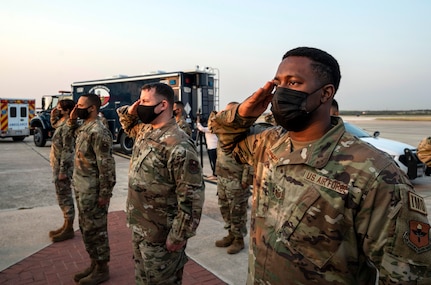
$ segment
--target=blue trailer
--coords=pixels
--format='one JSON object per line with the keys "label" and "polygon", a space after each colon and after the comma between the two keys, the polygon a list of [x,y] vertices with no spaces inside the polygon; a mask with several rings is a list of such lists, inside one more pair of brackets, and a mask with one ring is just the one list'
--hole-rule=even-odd
{"label": "blue trailer", "polygon": [[162,72],[133,76],[121,76],[113,78],[75,82],[71,85],[72,89],[73,99],[76,103],[81,94],[92,93],[99,95],[101,99],[101,111],[107,120],[113,136],[114,143],[119,143],[123,152],[128,154],[131,153],[133,142],[124,132],[120,125],[116,109],[124,105],[130,105],[136,101],[140,95],[140,89],[144,84],[159,82],[167,84],[173,88],[175,95],[175,99],[184,102],[186,114],[186,121],[190,123],[193,131],[193,138],[196,136],[194,125],[197,112],[201,113],[201,120],[205,121],[208,117],[211,111],[218,110],[219,99],[218,96],[218,79],[215,74],[208,70],[204,71],[200,70],[192,71]]}

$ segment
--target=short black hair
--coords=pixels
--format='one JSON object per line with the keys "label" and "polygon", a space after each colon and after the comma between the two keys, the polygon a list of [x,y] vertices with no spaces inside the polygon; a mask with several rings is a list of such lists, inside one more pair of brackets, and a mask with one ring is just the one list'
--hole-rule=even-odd
{"label": "short black hair", "polygon": [[97,113],[100,109],[101,104],[101,100],[99,96],[95,94],[91,93],[87,93],[80,96],[82,97],[86,97],[88,100],[90,104],[95,106],[97,110]]}
{"label": "short black hair", "polygon": [[282,60],[290,56],[295,56],[306,57],[313,61],[312,67],[314,72],[319,76],[322,83],[329,83],[333,84],[335,88],[335,92],[337,91],[339,86],[341,77],[339,65],[337,61],[333,56],[322,50],[316,48],[306,47],[299,47],[294,49],[290,50],[284,54]]}
{"label": "short black hair", "polygon": [[184,109],[184,103],[181,101],[176,101],[173,103],[177,105],[181,108]]}
{"label": "short black hair", "polygon": [[69,99],[64,99],[59,101],[59,104],[62,109],[62,110],[67,111],[72,111],[72,110],[75,106],[75,102],[73,100]]}
{"label": "short black hair", "polygon": [[168,85],[163,83],[148,83],[150,84],[146,84],[140,88],[142,89],[140,90],[149,90],[153,88],[155,88],[156,94],[162,97],[167,101],[170,106],[173,106],[174,100],[174,92],[172,88]]}
{"label": "short black hair", "polygon": [[334,99],[333,98],[331,105],[332,107],[336,108],[337,112],[339,110],[339,106],[337,101]]}

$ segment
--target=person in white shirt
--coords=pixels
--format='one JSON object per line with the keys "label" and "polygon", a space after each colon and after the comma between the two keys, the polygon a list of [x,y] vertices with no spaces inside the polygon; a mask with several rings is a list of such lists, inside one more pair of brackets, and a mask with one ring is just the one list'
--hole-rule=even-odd
{"label": "person in white shirt", "polygon": [[[205,134],[205,138],[207,149],[210,164],[212,171],[212,175],[207,178],[214,181],[217,177],[215,169],[216,169],[217,151],[218,138],[216,134],[212,133],[210,129],[207,127],[202,126],[200,122],[200,114],[198,114],[197,117],[196,123],[197,129]],[[216,113],[217,112],[213,111],[210,116],[210,117],[216,114]]]}

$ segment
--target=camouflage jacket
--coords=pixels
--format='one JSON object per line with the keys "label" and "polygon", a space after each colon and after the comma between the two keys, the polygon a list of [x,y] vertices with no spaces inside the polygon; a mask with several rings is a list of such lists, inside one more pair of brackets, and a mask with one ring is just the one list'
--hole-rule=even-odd
{"label": "camouflage jacket", "polygon": [[431,257],[428,220],[426,208],[423,198],[416,194],[411,183],[389,156],[345,132],[342,120],[334,117],[332,121],[333,127],[320,139],[307,147],[291,151],[290,135],[281,127],[271,127],[259,133],[241,137],[257,118],[241,118],[237,113],[237,108],[219,113],[211,123],[214,131],[219,134],[219,140],[225,151],[232,154],[239,161],[253,165],[255,170],[255,178],[250,235],[251,245],[248,284],[431,284]]}
{"label": "camouflage jacket", "polygon": [[70,128],[66,122],[66,120],[56,122],[54,134],[52,138],[50,153],[50,164],[53,170],[54,179],[56,179],[59,173],[63,173],[70,177],[72,176],[73,168],[74,150],[75,144],[74,138],[70,131]]}
{"label": "camouflage jacket", "polygon": [[112,154],[112,136],[109,130],[105,127],[100,119],[97,119],[78,126],[75,121],[70,120],[68,121],[76,137],[75,150],[75,162],[73,176],[73,182],[75,191],[85,193],[97,193],[100,197],[107,198],[111,197],[114,186],[116,182],[116,176],[115,161]]}
{"label": "camouflage jacket", "polygon": [[128,223],[134,231],[145,237],[146,241],[152,243],[165,243],[168,238],[173,243],[177,244],[195,235],[201,216],[204,199],[204,185],[201,167],[198,158],[196,149],[191,138],[181,131],[174,118],[162,127],[158,129],[153,129],[151,124],[138,124],[137,116],[127,114],[127,105],[117,110],[123,128],[129,137],[135,138],[129,172],[129,187],[127,203],[127,209]]}
{"label": "camouflage jacket", "polygon": [[252,167],[247,164],[241,164],[236,161],[230,154],[226,154],[219,146],[217,149],[216,172],[217,176],[220,177],[226,178],[233,182],[237,182],[240,189],[241,184],[245,184],[252,185],[253,183],[253,174]]}
{"label": "camouflage jacket", "polygon": [[424,137],[420,142],[417,149],[417,154],[419,158],[423,163],[429,167],[431,167],[431,137]]}
{"label": "camouflage jacket", "polygon": [[192,135],[192,131],[189,124],[187,123],[183,117],[179,118],[181,119],[176,120],[177,123],[180,128],[190,136]]}

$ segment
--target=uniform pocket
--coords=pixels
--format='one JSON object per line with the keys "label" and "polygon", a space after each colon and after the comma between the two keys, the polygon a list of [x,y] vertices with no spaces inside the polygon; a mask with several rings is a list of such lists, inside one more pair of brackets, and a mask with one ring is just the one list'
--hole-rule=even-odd
{"label": "uniform pocket", "polygon": [[350,226],[345,225],[344,214],[336,208],[343,209],[343,207],[333,207],[338,203],[344,203],[341,197],[329,200],[326,200],[321,194],[318,186],[311,186],[304,190],[303,193],[282,221],[281,226],[277,232],[279,238],[290,251],[299,253],[309,260],[318,267],[322,268],[326,263],[337,251],[343,240],[343,236]]}
{"label": "uniform pocket", "polygon": [[138,172],[142,165],[144,160],[148,156],[151,151],[151,148],[148,147],[141,151],[139,150],[137,151],[140,151],[139,155],[135,161],[132,160],[133,165],[132,170],[133,168],[135,172]]}

